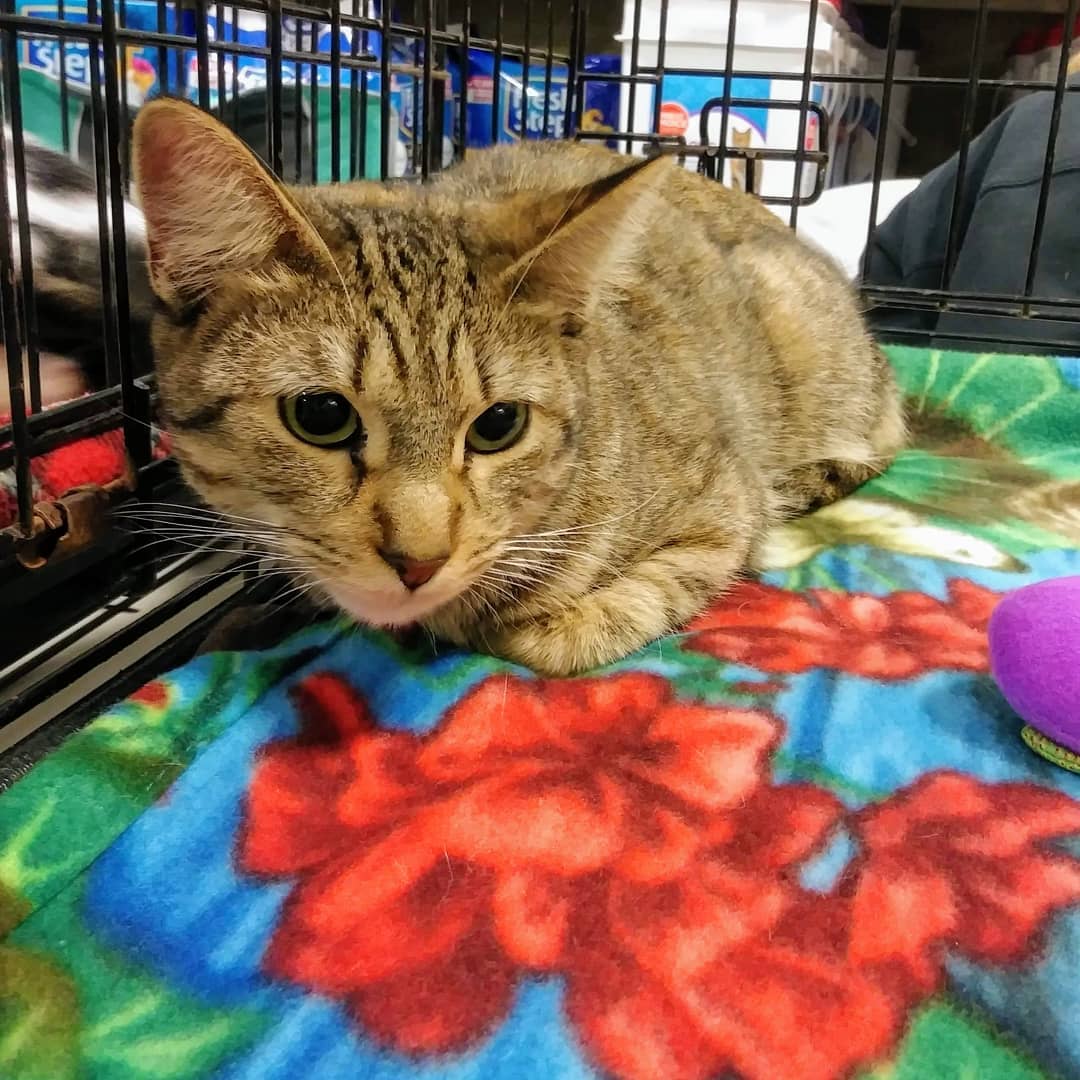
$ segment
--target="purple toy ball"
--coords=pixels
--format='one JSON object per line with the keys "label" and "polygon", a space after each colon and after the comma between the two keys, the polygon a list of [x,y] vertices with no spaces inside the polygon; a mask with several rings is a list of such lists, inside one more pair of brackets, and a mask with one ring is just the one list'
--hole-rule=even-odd
{"label": "purple toy ball", "polygon": [[1021,735],[1032,749],[1060,766],[1080,773],[1080,577],[1067,577],[1026,586],[1004,597],[996,608],[989,623],[990,666],[1001,692],[1026,725]]}

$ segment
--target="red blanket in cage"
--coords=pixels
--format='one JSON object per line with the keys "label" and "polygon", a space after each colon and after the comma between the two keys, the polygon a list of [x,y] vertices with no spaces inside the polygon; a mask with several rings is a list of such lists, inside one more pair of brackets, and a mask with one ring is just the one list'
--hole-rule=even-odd
{"label": "red blanket in cage", "polygon": [[[81,439],[33,458],[31,462],[32,499],[35,503],[58,498],[74,488],[90,485],[104,485],[123,476],[125,463],[123,434],[118,428],[94,436]],[[17,498],[15,472],[13,466],[0,470],[0,528],[5,528],[17,521]],[[156,458],[167,454],[166,436],[154,431],[154,451]],[[11,416],[0,414],[0,427],[7,426]]]}

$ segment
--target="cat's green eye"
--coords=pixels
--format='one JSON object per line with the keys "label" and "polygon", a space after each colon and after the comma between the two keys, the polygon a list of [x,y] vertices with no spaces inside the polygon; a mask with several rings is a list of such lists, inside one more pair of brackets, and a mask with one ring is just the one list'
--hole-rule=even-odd
{"label": "cat's green eye", "polygon": [[518,441],[525,429],[528,417],[528,407],[521,403],[498,402],[487,409],[471,423],[466,436],[466,447],[477,453],[488,454],[498,452],[506,449]]}
{"label": "cat's green eye", "polygon": [[279,406],[282,421],[288,430],[300,440],[319,447],[332,448],[343,446],[355,440],[361,430],[360,420],[354,407],[344,395],[331,391],[308,391],[280,399]]}

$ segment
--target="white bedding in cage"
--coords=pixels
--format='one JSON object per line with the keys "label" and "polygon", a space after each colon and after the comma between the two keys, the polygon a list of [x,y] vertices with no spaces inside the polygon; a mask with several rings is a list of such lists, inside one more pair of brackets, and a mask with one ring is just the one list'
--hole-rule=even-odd
{"label": "white bedding in cage", "polygon": [[[863,183],[824,190],[816,202],[800,209],[797,221],[797,232],[801,238],[817,247],[836,261],[851,280],[857,278],[867,237],[871,205],[872,183]],[[918,186],[919,179],[896,179],[881,181],[876,223],[884,221],[901,200]],[[785,206],[771,206],[772,210],[784,220],[788,220],[790,209]]]}

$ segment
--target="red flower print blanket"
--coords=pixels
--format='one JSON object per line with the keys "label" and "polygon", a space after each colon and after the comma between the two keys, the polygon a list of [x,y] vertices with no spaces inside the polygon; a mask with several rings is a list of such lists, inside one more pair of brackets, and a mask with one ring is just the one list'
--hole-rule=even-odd
{"label": "red flower print blanket", "polygon": [[1080,572],[1080,366],[1072,361],[893,351],[916,418],[917,447],[854,497],[780,529],[769,541],[763,570],[684,630],[605,670],[554,681],[488,658],[404,645],[331,622],[265,652],[209,654],[150,685],[72,737],[0,798],[0,1076],[12,1080],[187,1080],[615,1078],[621,1080],[1031,1079],[1080,1075],[1080,779],[1032,756],[987,672],[986,624],[999,596],[1025,582]]}

